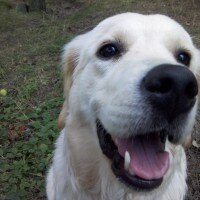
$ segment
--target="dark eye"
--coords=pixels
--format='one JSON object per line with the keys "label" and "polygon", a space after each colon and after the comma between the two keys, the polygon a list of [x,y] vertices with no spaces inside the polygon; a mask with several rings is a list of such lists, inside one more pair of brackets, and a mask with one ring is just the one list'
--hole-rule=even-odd
{"label": "dark eye", "polygon": [[190,54],[184,51],[179,51],[181,52],[178,52],[176,57],[177,61],[187,66],[189,66],[191,58]]}
{"label": "dark eye", "polygon": [[98,52],[98,56],[102,58],[108,59],[119,55],[120,52],[119,49],[116,44],[110,43],[112,44],[107,44],[101,47],[99,51]]}

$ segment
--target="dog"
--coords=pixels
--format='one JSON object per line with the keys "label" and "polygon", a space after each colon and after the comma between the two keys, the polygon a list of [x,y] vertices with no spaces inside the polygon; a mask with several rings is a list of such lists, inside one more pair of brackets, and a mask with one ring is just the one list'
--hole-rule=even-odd
{"label": "dog", "polygon": [[186,158],[183,146],[190,140],[196,114],[198,101],[198,77],[200,60],[199,51],[193,44],[191,38],[182,26],[169,17],[162,15],[145,15],[134,13],[124,13],[107,18],[90,31],[76,37],[64,47],[62,60],[64,79],[64,90],[65,100],[58,121],[58,126],[63,128],[57,141],[52,164],[48,173],[46,191],[49,200],[183,200],[187,190],[186,179]]}

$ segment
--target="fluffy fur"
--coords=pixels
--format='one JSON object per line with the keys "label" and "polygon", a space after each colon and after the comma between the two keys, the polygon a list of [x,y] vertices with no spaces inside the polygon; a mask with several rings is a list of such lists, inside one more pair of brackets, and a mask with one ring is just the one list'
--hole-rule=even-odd
{"label": "fluffy fur", "polygon": [[[91,31],[77,37],[65,46],[63,55],[64,87],[65,101],[58,122],[59,127],[64,127],[56,143],[56,149],[54,153],[53,163],[49,171],[47,179],[47,195],[49,200],[151,200],[183,200],[187,189],[186,182],[186,159],[184,149],[182,145],[187,143],[190,139],[195,117],[197,106],[197,102],[189,114],[188,118],[180,127],[176,126],[172,126],[173,131],[181,132],[182,136],[180,144],[174,145],[167,141],[166,148],[170,155],[170,167],[167,173],[164,177],[163,183],[157,188],[149,192],[139,192],[131,190],[117,180],[112,171],[110,165],[110,161],[102,154],[97,137],[96,130],[95,119],[100,118],[107,130],[117,136],[123,136],[134,131],[127,131],[126,128],[136,130],[143,127],[143,131],[152,129],[149,122],[151,110],[145,104],[137,86],[148,71],[157,65],[165,63],[177,64],[174,54],[178,48],[186,49],[191,53],[192,57],[190,69],[197,77],[199,61],[199,52],[194,46],[188,33],[177,23],[173,20],[163,15],[143,15],[131,13],[125,13],[106,19]],[[99,59],[96,53],[101,45],[109,41],[118,41],[124,45],[125,53],[117,60],[106,60]]]}

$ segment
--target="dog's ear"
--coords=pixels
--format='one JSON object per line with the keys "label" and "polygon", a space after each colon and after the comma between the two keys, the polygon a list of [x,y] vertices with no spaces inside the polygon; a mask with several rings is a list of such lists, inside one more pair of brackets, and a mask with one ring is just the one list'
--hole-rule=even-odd
{"label": "dog's ear", "polygon": [[64,46],[62,58],[62,64],[64,79],[64,99],[65,99],[63,104],[62,109],[59,115],[58,122],[58,128],[60,129],[64,128],[65,124],[65,121],[68,114],[68,102],[70,89],[72,85],[73,81],[73,73],[79,61],[81,46],[83,40],[82,39],[83,35],[80,35]]}

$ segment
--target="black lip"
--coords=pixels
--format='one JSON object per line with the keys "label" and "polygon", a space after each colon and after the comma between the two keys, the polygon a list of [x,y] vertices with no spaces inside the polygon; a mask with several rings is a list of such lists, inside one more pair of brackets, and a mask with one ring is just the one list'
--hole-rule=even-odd
{"label": "black lip", "polygon": [[97,120],[96,123],[97,130],[97,134],[99,139],[99,143],[102,151],[104,155],[110,159],[112,163],[111,166],[112,171],[119,181],[123,183],[128,187],[134,190],[141,191],[149,191],[154,189],[161,185],[163,178],[156,179],[150,180],[145,180],[137,176],[132,175],[127,172],[124,168],[124,158],[118,153],[118,149],[114,142],[113,141],[110,135],[105,129],[99,120]]}

